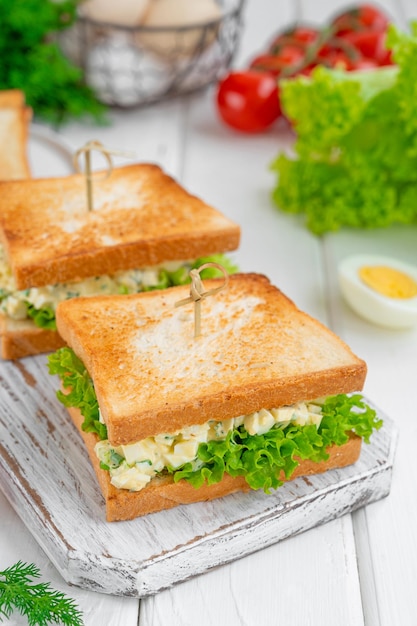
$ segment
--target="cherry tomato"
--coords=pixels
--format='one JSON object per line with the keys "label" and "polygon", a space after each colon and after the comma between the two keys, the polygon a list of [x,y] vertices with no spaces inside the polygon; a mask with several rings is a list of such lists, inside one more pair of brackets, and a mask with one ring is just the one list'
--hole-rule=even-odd
{"label": "cherry tomato", "polygon": [[286,70],[290,71],[286,73],[291,73],[291,68],[296,68],[301,65],[305,57],[304,51],[299,47],[291,45],[286,45],[280,48],[278,54],[267,54],[258,56],[251,62],[250,67],[252,69],[267,71],[272,72],[275,76],[279,76]]}
{"label": "cherry tomato", "polygon": [[341,50],[331,50],[325,54],[322,58],[321,64],[327,67],[347,71],[353,70],[359,61],[359,57],[355,57],[354,59],[345,52]]}
{"label": "cherry tomato", "polygon": [[385,47],[386,31],[379,31],[365,30],[363,31],[351,31],[340,36],[343,40],[348,42],[366,57],[373,59],[378,63],[385,58],[387,51]]}
{"label": "cherry tomato", "polygon": [[265,54],[256,57],[250,64],[250,69],[252,70],[268,72],[277,77],[281,75],[286,66],[279,57],[274,55],[269,54]]}
{"label": "cherry tomato", "polygon": [[376,68],[380,66],[393,64],[391,52],[385,49],[385,42],[389,19],[382,10],[370,4],[362,4],[338,14],[334,18],[327,26],[321,29],[302,24],[289,28],[275,36],[269,46],[251,62],[248,71],[232,72],[219,84],[217,95],[217,106],[219,114],[225,123],[234,128],[246,132],[258,132],[267,128],[279,117],[284,115],[280,108],[278,81],[287,77],[301,75],[309,76],[313,69],[319,65],[350,71]]}
{"label": "cherry tomato", "polygon": [[278,91],[277,82],[273,75],[268,72],[250,71],[231,72],[219,83],[217,94],[217,109],[222,120],[228,125],[235,129],[250,133],[263,131],[270,126],[277,120],[281,113]]}
{"label": "cherry tomato", "polygon": [[299,26],[289,29],[274,38],[269,47],[269,52],[274,54],[280,52],[280,48],[285,45],[298,45],[299,48],[303,49],[307,46],[317,41],[320,35],[320,31],[315,28],[304,26]]}
{"label": "cherry tomato", "polygon": [[369,4],[364,4],[339,14],[332,20],[331,24],[338,34],[360,30],[380,30],[384,31],[388,28],[389,21],[388,17],[378,8]]}
{"label": "cherry tomato", "polygon": [[310,76],[312,72],[319,64],[314,62],[304,67],[301,71],[297,73],[297,75]]}
{"label": "cherry tomato", "polygon": [[355,69],[355,65],[363,58],[362,54],[350,43],[339,38],[328,39],[328,42],[321,47],[316,56],[316,61],[323,65],[329,67],[342,69],[348,71]]}
{"label": "cherry tomato", "polygon": [[379,59],[379,65],[381,66],[394,65],[395,63],[393,59],[392,52],[392,50],[385,50],[381,55]]}

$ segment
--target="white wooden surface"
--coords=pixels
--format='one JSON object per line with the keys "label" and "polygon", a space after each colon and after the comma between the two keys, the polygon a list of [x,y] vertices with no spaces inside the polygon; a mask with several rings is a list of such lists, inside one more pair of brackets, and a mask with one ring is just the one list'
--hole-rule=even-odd
{"label": "white wooden surface", "polygon": [[[262,491],[236,494],[210,502],[175,508],[130,521],[110,524],[106,522],[104,502],[81,438],[72,424],[65,409],[56,398],[56,380],[48,374],[45,355],[19,362],[0,364],[0,484],[12,506],[54,564],[66,582],[89,590],[121,596],[144,598],[184,581],[341,516],[387,496],[390,492],[398,432],[396,425],[379,407],[374,407],[385,426],[372,436],[372,445],[363,445],[359,460],[351,466],[310,477],[291,481],[266,497]],[[82,533],[78,521],[82,519]]]}
{"label": "white wooden surface", "polygon": [[[366,394],[395,420],[400,432],[391,496],[356,512],[309,531],[140,601],[88,592],[66,585],[0,492],[0,569],[20,559],[37,563],[45,579],[75,598],[84,614],[85,626],[166,626],[211,625],[248,626],[254,624],[304,626],[415,626],[417,622],[417,595],[414,588],[417,577],[417,467],[414,461],[417,438],[417,331],[385,331],[364,322],[349,311],[340,298],[335,275],[336,262],[348,254],[372,250],[417,264],[417,227],[393,228],[387,231],[339,233],[318,241],[300,224],[271,207],[270,192],[275,181],[267,168],[286,139],[278,127],[263,135],[251,137],[234,134],[217,121],[212,88],[194,96],[128,112],[113,112],[111,126],[97,129],[73,123],[60,132],[77,147],[93,137],[110,146],[135,151],[138,160],[157,161],[193,191],[240,223],[243,230],[242,244],[236,258],[242,270],[263,271],[302,308],[332,326],[369,365]],[[299,18],[318,23],[349,2],[338,0],[247,0],[244,31],[236,65],[241,66],[266,43],[275,31]],[[417,17],[416,0],[384,0],[383,4],[399,24],[404,25],[406,17]],[[36,175],[43,175],[48,156],[34,164]],[[25,620],[15,616],[9,624],[25,624]]]}

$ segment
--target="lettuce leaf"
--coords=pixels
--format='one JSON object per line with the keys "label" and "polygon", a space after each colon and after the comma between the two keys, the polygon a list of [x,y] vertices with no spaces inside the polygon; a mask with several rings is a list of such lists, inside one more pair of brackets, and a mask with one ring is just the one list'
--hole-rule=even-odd
{"label": "lettuce leaf", "polygon": [[[190,264],[183,265],[176,270],[172,271],[164,269],[160,271],[158,284],[154,286],[145,287],[145,291],[164,289],[173,286],[185,285],[191,282],[189,274],[190,270],[195,269],[206,263],[216,263],[222,265],[229,274],[233,274],[238,271],[238,267],[224,254],[220,253],[200,258]],[[215,268],[207,268],[202,271],[201,276],[203,280],[222,276],[221,272]]]}
{"label": "lettuce leaf", "polygon": [[83,363],[75,354],[71,348],[64,347],[48,356],[48,365],[49,373],[53,375],[58,375],[66,392],[59,390],[57,392],[57,397],[62,404],[67,407],[74,407],[79,409],[84,418],[82,429],[86,432],[93,432],[102,440],[107,438],[107,427],[99,420],[99,409],[97,399],[92,381]]}
{"label": "lettuce leaf", "polygon": [[[197,269],[202,265],[206,263],[216,263],[222,266],[229,274],[235,274],[238,270],[238,266],[232,262],[232,261],[229,257],[221,253],[199,258],[192,265],[191,269]],[[222,277],[222,272],[215,268],[205,268],[201,273],[201,277],[203,280],[206,279],[217,278]],[[188,275],[187,282],[190,282],[190,278]]]}
{"label": "lettuce leaf", "polygon": [[342,394],[326,398],[322,408],[323,416],[320,426],[310,425],[299,426],[291,423],[285,429],[275,428],[262,435],[249,435],[242,426],[230,433],[224,441],[215,440],[200,444],[198,451],[198,460],[203,464],[197,471],[194,464],[188,463],[178,470],[172,470],[174,481],[185,479],[197,488],[206,483],[211,484],[219,482],[226,472],[232,476],[244,476],[247,483],[253,489],[262,489],[267,493],[281,485],[283,481],[278,478],[282,470],[288,480],[301,460],[309,459],[315,462],[324,461],[328,458],[327,448],[334,444],[340,446],[347,442],[350,432],[354,432],[368,443],[373,430],[382,427],[382,420],[378,419],[374,410],[367,406],[360,394],[349,396]]}
{"label": "lettuce leaf", "polygon": [[56,330],[56,324],[55,311],[49,307],[45,307],[38,309],[31,304],[27,302],[26,304],[27,308],[27,314],[29,318],[31,318],[37,327],[53,330]]}
{"label": "lettuce leaf", "polygon": [[277,177],[273,199],[278,208],[285,212],[305,215],[307,228],[318,235],[344,227],[363,228],[387,227],[395,223],[417,223],[417,63],[417,23],[412,23],[410,33],[402,33],[394,26],[390,27],[386,45],[392,49],[396,65],[367,71],[347,72],[317,67],[309,78],[301,76],[281,82],[281,97],[285,114],[292,120],[296,134],[293,155],[279,154],[271,166]]}
{"label": "lettuce leaf", "polygon": [[[382,426],[382,420],[378,419],[374,410],[367,406],[360,394],[349,395],[341,394],[326,399],[322,406],[323,418],[318,428],[314,425],[299,426],[291,423],[283,428],[277,427],[262,435],[251,435],[241,426],[228,433],[225,440],[213,440],[199,445],[197,456],[197,463],[187,463],[177,469],[167,468],[176,482],[184,478],[197,488],[206,482],[210,485],[221,481],[225,473],[235,476],[243,476],[252,489],[262,489],[267,493],[283,484],[279,477],[282,470],[288,480],[301,459],[309,459],[315,462],[326,460],[328,456],[326,449],[331,445],[342,445],[347,442],[350,432],[354,432],[368,443],[373,430],[378,429]],[[63,347],[49,357],[49,373],[59,375],[64,387],[70,391],[66,395],[58,390],[57,397],[66,406],[73,406],[79,408],[85,419],[82,426],[83,430],[96,433],[100,439],[107,439],[106,427],[99,421],[98,405],[92,381],[81,361],[69,347]]]}

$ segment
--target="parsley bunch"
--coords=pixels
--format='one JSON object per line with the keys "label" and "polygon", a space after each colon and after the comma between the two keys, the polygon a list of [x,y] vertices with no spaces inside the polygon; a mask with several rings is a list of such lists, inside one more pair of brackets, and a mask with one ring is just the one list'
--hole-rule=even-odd
{"label": "parsley bunch", "polygon": [[33,564],[28,564],[18,561],[17,563],[0,572],[0,622],[4,616],[8,620],[15,609],[22,615],[27,616],[29,626],[46,626],[50,624],[62,624],[70,626],[82,626],[83,622],[81,613],[73,600],[61,592],[52,589],[49,583],[33,583],[32,580],[40,577],[40,570]]}
{"label": "parsley bunch", "polygon": [[32,107],[35,115],[53,123],[60,123],[71,118],[80,118],[86,115],[91,116],[97,121],[102,121],[105,108],[96,98],[93,91],[84,83],[82,70],[71,63],[62,53],[55,39],[58,32],[70,26],[76,18],[76,11],[79,0],[0,0],[0,59],[0,89],[20,89],[25,93],[27,104]]}

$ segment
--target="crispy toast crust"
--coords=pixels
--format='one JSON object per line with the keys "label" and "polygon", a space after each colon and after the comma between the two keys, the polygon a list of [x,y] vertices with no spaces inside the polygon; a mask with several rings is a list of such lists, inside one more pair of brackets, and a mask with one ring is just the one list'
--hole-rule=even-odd
{"label": "crispy toast crust", "polygon": [[13,360],[35,355],[45,352],[52,352],[65,345],[64,341],[56,331],[37,327],[31,320],[13,320],[0,313],[0,350],[1,358],[5,360]]}
{"label": "crispy toast crust", "polygon": [[0,180],[17,180],[29,178],[31,173],[28,159],[27,148],[29,128],[32,112],[30,108],[26,106],[23,92],[17,89],[11,90],[0,91],[0,144],[2,147],[0,154]]}
{"label": "crispy toast crust", "polygon": [[112,274],[119,270],[148,267],[169,261],[185,260],[236,249],[240,240],[240,227],[220,212],[189,193],[155,164],[137,164],[115,168],[109,177],[106,172],[95,172],[93,178],[94,211],[87,211],[85,175],[79,174],[58,178],[0,182],[0,212],[2,219],[0,235],[19,290],[59,282],[74,281],[97,275]]}
{"label": "crispy toast crust", "polygon": [[[94,447],[98,440],[95,434],[82,431],[81,426],[83,418],[78,409],[68,408],[69,412],[74,423],[80,432],[86,447],[105,501],[106,517],[108,522],[128,520],[151,513],[172,508],[179,505],[212,500],[237,492],[247,492],[251,490],[243,477],[231,477],[227,473],[219,483],[211,485],[204,485],[197,489],[184,480],[174,483],[171,477],[155,478],[142,491],[134,492],[115,488],[110,482],[109,473],[100,468],[98,459],[94,451]],[[331,446],[327,451],[330,459],[317,463],[308,460],[300,461],[292,476],[291,480],[301,476],[308,476],[324,472],[331,469],[344,467],[355,463],[359,458],[361,447],[361,439],[352,433],[348,442],[341,446]],[[282,475],[282,481],[286,478]]]}
{"label": "crispy toast crust", "polygon": [[11,89],[5,90],[0,91],[0,107],[6,107],[21,108],[25,106],[25,97],[23,91],[16,89]]}
{"label": "crispy toast crust", "polygon": [[[57,310],[58,332],[84,363],[93,380],[101,412],[107,427],[109,440],[115,445],[135,441],[164,432],[171,432],[212,419],[223,420],[267,408],[278,407],[323,396],[359,391],[363,387],[367,366],[333,333],[319,322],[301,311],[265,277],[257,274],[237,274],[230,277],[228,288],[202,301],[202,335],[195,339],[193,335],[193,304],[176,308],[175,303],[188,295],[190,287],[177,287],[162,291],[128,296],[82,298],[61,303]],[[219,281],[204,281],[205,289],[217,286]]]}

